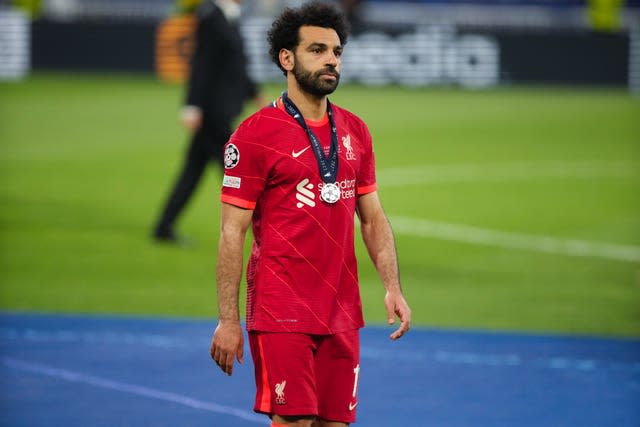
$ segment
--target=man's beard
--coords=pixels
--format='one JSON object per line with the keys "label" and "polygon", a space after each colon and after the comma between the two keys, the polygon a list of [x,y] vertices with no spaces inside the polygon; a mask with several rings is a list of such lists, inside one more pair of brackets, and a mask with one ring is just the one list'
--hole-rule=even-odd
{"label": "man's beard", "polygon": [[[340,75],[334,67],[328,66],[314,73],[311,72],[299,66],[299,62],[296,62],[293,69],[294,76],[298,84],[303,91],[318,97],[323,97],[334,92],[339,84]],[[321,74],[329,73],[335,76],[335,80],[327,80]]]}

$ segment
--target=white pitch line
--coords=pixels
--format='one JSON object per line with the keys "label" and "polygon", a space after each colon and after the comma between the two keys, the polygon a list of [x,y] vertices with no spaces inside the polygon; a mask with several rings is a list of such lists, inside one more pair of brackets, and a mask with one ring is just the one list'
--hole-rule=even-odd
{"label": "white pitch line", "polygon": [[56,368],[40,364],[31,363],[9,358],[4,358],[3,363],[7,366],[22,371],[39,374],[68,381],[90,385],[159,400],[170,402],[196,409],[233,416],[245,420],[257,423],[265,424],[265,417],[235,408],[214,403],[202,401],[179,394],[159,390],[142,386],[112,380],[63,369]]}
{"label": "white pitch line", "polygon": [[415,236],[440,239],[474,244],[535,251],[572,256],[591,257],[610,259],[621,261],[640,262],[640,246],[588,241],[575,239],[565,239],[549,236],[500,231],[464,225],[398,216],[392,216],[390,220],[395,232]]}
{"label": "white pitch line", "polygon": [[429,165],[409,167],[383,169],[378,172],[377,179],[382,187],[392,187],[418,185],[442,182],[476,182],[522,180],[549,179],[582,179],[605,178],[628,178],[638,175],[640,167],[629,162],[526,162],[471,164]]}

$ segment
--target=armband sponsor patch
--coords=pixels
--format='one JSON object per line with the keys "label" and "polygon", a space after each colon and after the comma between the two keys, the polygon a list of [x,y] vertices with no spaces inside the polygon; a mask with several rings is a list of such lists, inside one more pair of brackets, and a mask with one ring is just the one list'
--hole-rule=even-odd
{"label": "armband sponsor patch", "polygon": [[241,178],[239,177],[230,176],[225,174],[223,180],[223,187],[236,188],[236,189],[240,188],[241,184]]}

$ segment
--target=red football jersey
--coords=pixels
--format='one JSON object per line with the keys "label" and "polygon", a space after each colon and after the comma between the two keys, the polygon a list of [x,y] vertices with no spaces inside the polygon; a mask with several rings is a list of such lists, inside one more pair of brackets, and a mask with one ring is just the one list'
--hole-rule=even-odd
{"label": "red football jersey", "polygon": [[[254,210],[252,221],[254,240],[247,270],[247,329],[268,332],[295,332],[313,334],[331,334],[363,327],[363,321],[354,244],[354,219],[357,197],[376,190],[374,159],[370,133],[362,120],[345,110],[333,105],[333,115],[337,128],[339,148],[337,183],[341,190],[341,199],[332,205],[319,198],[322,185],[318,164],[306,132],[283,108],[280,98],[275,106],[264,108],[244,121],[225,146],[225,170],[221,198],[222,202]],[[330,144],[330,127],[328,117],[319,122],[306,121],[328,154]]]}

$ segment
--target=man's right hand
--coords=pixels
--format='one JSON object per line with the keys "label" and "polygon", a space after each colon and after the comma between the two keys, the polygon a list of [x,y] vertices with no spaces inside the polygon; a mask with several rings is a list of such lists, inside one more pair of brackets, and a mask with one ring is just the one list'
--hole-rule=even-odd
{"label": "man's right hand", "polygon": [[239,363],[243,363],[243,355],[244,339],[242,329],[239,321],[226,321],[220,320],[215,330],[212,339],[210,350],[210,354],[212,358],[220,368],[224,372],[228,375],[232,375],[234,361],[236,357]]}
{"label": "man's right hand", "polygon": [[202,111],[199,107],[188,105],[182,109],[180,117],[183,125],[191,132],[195,132],[201,128],[202,124]]}

